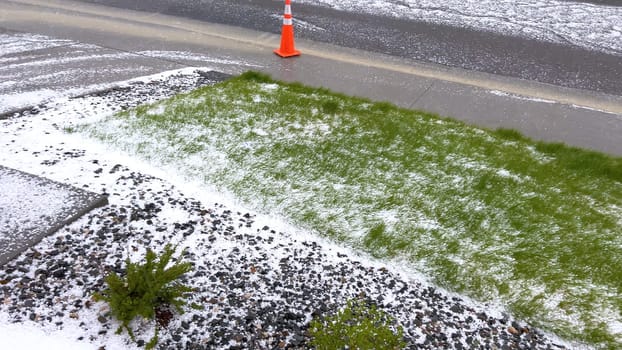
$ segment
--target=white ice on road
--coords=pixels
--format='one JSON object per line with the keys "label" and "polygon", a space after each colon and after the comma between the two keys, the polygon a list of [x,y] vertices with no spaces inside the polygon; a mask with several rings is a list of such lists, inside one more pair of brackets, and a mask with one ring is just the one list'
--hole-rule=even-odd
{"label": "white ice on road", "polygon": [[[0,114],[12,112],[24,108],[43,104],[60,97],[70,97],[106,88],[117,82],[140,76],[145,76],[183,67],[203,67],[207,64],[217,70],[231,73],[246,69],[259,68],[257,64],[230,57],[178,51],[147,51],[125,52],[70,40],[57,39],[41,35],[25,33],[0,34]],[[48,54],[50,49],[54,50],[53,55]]]}
{"label": "white ice on road", "polygon": [[531,38],[564,44],[572,44],[593,50],[622,55],[622,7],[597,5],[579,2],[551,0],[378,0],[299,0],[296,2],[326,6],[340,10],[388,16],[444,24]]}
{"label": "white ice on road", "polygon": [[[0,34],[0,57],[3,56],[18,53],[32,51],[61,46],[70,45],[73,43],[71,40],[57,39],[50,38],[46,36],[33,34],[19,33],[13,34]],[[10,60],[3,58],[0,62],[6,62]]]}

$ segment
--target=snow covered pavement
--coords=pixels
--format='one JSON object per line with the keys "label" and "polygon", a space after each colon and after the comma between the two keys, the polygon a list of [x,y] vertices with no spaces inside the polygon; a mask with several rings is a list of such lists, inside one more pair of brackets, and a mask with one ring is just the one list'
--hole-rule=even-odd
{"label": "snow covered pavement", "polygon": [[622,55],[622,6],[609,6],[570,1],[554,0],[448,0],[440,2],[432,0],[301,0],[298,2],[326,6],[341,10],[381,15],[425,21],[500,33],[513,36],[519,36],[558,43],[575,45],[593,50]]}
{"label": "snow covered pavement", "polygon": [[[108,202],[105,197],[86,191],[62,184],[57,183],[12,169],[6,168],[0,165],[0,218],[0,266],[39,241],[40,239],[76,219],[95,207],[104,205]],[[68,152],[72,157],[75,153]]]}
{"label": "snow covered pavement", "polygon": [[252,64],[223,57],[213,57],[185,52],[153,50],[132,52],[126,52],[71,40],[53,38],[42,35],[7,31],[0,28],[0,116],[13,113],[45,103],[60,97],[69,97],[107,88],[116,82],[169,70],[187,67],[210,65],[221,70],[229,70],[233,67],[252,67]]}

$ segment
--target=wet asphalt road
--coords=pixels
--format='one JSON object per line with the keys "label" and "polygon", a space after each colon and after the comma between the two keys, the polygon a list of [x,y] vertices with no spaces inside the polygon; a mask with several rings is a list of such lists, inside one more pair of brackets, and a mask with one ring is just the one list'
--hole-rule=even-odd
{"label": "wet asphalt road", "polygon": [[[622,56],[593,51],[572,45],[564,45],[444,25],[347,12],[296,3],[293,12],[296,20],[307,24],[295,27],[297,37],[406,58],[500,75],[514,77],[566,87],[595,91],[622,96]],[[266,32],[276,33],[280,31],[279,15],[282,11],[283,1],[279,0],[152,0],[147,2],[142,0],[80,0],[86,2],[177,16],[215,23],[233,25]],[[593,0],[588,2],[611,5],[622,5],[619,0]]]}

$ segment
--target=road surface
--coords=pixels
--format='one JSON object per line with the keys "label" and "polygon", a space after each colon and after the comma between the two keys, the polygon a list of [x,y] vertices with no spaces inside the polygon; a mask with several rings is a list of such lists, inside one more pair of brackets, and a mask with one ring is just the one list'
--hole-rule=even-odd
{"label": "road surface", "polygon": [[[615,53],[606,53],[575,45],[556,33],[552,34],[560,38],[559,42],[550,42],[492,31],[484,31],[460,26],[427,22],[420,20],[344,11],[294,1],[294,14],[296,26],[296,35],[301,38],[426,62],[536,81],[566,87],[591,90],[622,96],[622,51]],[[223,24],[242,27],[265,32],[276,33],[280,30],[279,19],[283,4],[282,0],[149,0],[81,0],[86,2]],[[595,1],[606,5],[621,4],[618,0]],[[531,22],[529,30],[542,30]],[[557,16],[571,16],[562,12]],[[622,9],[616,13],[622,15]]]}

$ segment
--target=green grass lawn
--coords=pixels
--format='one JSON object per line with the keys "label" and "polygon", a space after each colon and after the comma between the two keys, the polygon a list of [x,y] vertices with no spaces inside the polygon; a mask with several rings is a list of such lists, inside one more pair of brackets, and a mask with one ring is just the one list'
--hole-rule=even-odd
{"label": "green grass lawn", "polygon": [[622,345],[622,159],[561,145],[533,142],[510,130],[487,131],[424,113],[299,85],[276,82],[254,72],[153,105],[147,105],[77,129],[158,164],[178,169],[181,174],[228,192],[259,210],[281,215],[297,224],[380,257],[404,260],[442,286],[480,300],[502,303],[516,316],[561,336],[615,349]]}

